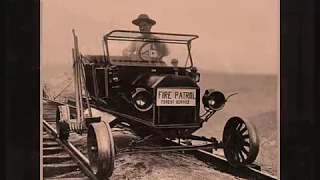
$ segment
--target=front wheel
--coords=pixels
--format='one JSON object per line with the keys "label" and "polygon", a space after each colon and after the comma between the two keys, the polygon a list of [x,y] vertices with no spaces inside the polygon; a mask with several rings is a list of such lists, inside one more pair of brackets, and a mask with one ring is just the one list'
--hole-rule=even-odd
{"label": "front wheel", "polygon": [[239,167],[244,166],[250,164],[254,162],[258,154],[259,150],[259,140],[255,126],[249,121],[243,119],[239,117],[231,117],[227,122],[224,128],[223,135],[223,148],[225,156],[228,161],[232,166]]}
{"label": "front wheel", "polygon": [[87,147],[91,170],[92,170],[96,177],[101,178],[109,178],[113,173],[115,157],[115,150],[114,143],[110,126],[106,123],[102,122],[97,122],[99,123],[93,123],[88,127],[87,142]]}

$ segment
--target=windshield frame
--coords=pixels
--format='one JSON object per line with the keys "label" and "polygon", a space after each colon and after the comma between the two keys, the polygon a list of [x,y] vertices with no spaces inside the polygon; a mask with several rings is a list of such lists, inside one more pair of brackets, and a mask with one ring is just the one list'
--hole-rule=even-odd
{"label": "windshield frame", "polygon": [[[174,37],[178,38],[167,38],[169,39],[162,38],[155,40],[143,38],[141,37],[141,33],[140,31],[120,30],[114,30],[106,34],[103,38],[103,44],[104,48],[103,48],[105,60],[108,62],[106,63],[113,65],[110,59],[110,55],[108,43],[110,41],[136,41],[140,42],[144,41],[151,42],[155,42],[155,41],[164,43],[173,44],[185,44],[187,47],[188,54],[185,62],[187,65],[188,59],[190,62],[190,66],[178,67],[180,68],[187,69],[193,67],[193,61],[191,53],[191,42],[199,37],[198,35],[190,34],[181,34],[173,33],[153,32],[144,32],[145,34],[158,35],[165,35]],[[138,35],[133,37],[129,36],[125,36],[125,33],[136,34]],[[124,36],[115,35],[113,35],[117,33],[124,33]],[[184,37],[181,39],[182,38],[179,39],[178,37]],[[152,66],[145,66],[148,67],[154,67]]]}

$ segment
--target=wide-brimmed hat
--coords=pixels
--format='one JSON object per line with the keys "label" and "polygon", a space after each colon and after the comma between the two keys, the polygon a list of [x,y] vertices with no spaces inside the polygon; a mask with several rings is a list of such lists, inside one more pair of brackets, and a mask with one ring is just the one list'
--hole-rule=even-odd
{"label": "wide-brimmed hat", "polygon": [[132,22],[133,24],[138,26],[139,25],[141,21],[147,21],[149,24],[154,25],[156,24],[156,21],[150,18],[149,17],[147,14],[140,14],[136,20],[135,18]]}

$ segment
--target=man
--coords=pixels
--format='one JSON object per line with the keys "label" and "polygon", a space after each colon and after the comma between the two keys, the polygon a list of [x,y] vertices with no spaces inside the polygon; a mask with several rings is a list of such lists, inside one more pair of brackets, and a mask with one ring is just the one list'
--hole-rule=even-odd
{"label": "man", "polygon": [[[140,14],[137,19],[133,20],[132,23],[137,26],[139,26],[139,29],[142,35],[142,36],[138,37],[144,39],[151,39],[149,38],[156,39],[160,39],[155,36],[149,33],[151,30],[152,26],[156,24],[156,21],[153,20],[149,18],[150,17],[146,14]],[[141,47],[145,42],[141,41],[133,41],[128,47],[123,50],[123,56],[129,57],[131,59],[137,59],[138,57],[137,53]],[[164,43],[155,43],[155,46],[157,47],[153,47],[157,52],[159,55],[157,56],[161,57],[160,59],[165,56],[169,55],[169,51],[167,47]],[[153,44],[151,41],[150,44]]]}

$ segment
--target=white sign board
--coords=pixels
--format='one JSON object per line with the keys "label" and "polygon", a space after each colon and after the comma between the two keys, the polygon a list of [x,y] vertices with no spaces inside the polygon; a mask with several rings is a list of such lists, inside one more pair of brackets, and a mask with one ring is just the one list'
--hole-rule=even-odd
{"label": "white sign board", "polygon": [[196,106],[196,89],[180,89],[162,88],[158,88],[157,90],[156,105],[159,106]]}

